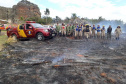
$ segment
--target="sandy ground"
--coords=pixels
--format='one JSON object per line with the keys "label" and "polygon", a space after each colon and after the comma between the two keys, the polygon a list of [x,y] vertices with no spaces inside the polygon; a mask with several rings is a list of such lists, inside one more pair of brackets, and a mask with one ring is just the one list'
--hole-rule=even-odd
{"label": "sandy ground", "polygon": [[0,56],[0,84],[126,84],[126,40],[125,36],[126,34],[123,34],[120,39],[119,41],[115,40],[114,35],[111,40],[103,39],[89,39],[88,41],[84,39],[72,39],[65,37],[58,37],[48,40],[44,41],[44,42],[33,39],[25,41],[20,41],[16,43],[9,45],[11,44],[6,44],[6,48],[2,51],[3,55]]}

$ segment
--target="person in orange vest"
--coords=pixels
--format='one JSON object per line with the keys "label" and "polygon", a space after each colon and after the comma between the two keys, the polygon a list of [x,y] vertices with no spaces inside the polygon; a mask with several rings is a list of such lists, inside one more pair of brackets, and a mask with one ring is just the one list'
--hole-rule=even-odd
{"label": "person in orange vest", "polygon": [[61,26],[62,32],[62,36],[66,36],[66,27],[64,23],[62,23],[62,28]]}

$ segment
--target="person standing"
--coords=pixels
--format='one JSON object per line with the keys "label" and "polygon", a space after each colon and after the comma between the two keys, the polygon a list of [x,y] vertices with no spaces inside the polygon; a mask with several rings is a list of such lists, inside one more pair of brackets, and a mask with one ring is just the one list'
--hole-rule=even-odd
{"label": "person standing", "polygon": [[92,33],[92,28],[89,24],[89,36],[91,39]]}
{"label": "person standing", "polygon": [[57,36],[59,36],[60,28],[59,24],[57,22],[56,29]]}
{"label": "person standing", "polygon": [[119,25],[115,30],[116,36],[116,40],[119,40],[119,37],[122,32],[121,27]]}
{"label": "person standing", "polygon": [[67,24],[66,29],[66,35],[69,36],[69,30],[70,32],[69,25],[70,24]]}
{"label": "person standing", "polygon": [[78,36],[78,32],[79,28],[78,24],[76,24],[75,33],[75,38],[76,40]]}
{"label": "person standing", "polygon": [[97,27],[97,38],[100,38],[100,33],[101,29],[99,24]]}
{"label": "person standing", "polygon": [[75,32],[74,33],[75,28],[75,24],[73,24],[72,27],[72,36],[74,36]]}
{"label": "person standing", "polygon": [[89,26],[90,25],[86,24],[85,35],[86,33],[86,39],[88,40],[90,32]]}
{"label": "person standing", "polygon": [[62,36],[66,36],[66,28],[64,23],[62,23],[62,28],[61,26],[62,30]]}
{"label": "person standing", "polygon": [[79,38],[82,38],[82,25],[80,23],[79,27],[79,31],[78,29],[79,34]]}
{"label": "person standing", "polygon": [[104,40],[105,36],[105,27],[104,24],[101,30],[101,38],[103,38]]}
{"label": "person standing", "polygon": [[111,36],[112,28],[110,24],[107,30],[107,39],[110,38],[111,40]]}
{"label": "person standing", "polygon": [[1,33],[1,28],[0,30],[0,35]]}
{"label": "person standing", "polygon": [[92,30],[92,36],[94,39],[96,35],[95,34],[96,29],[95,25],[93,25]]}
{"label": "person standing", "polygon": [[72,36],[72,25],[70,24],[69,28],[70,36]]}

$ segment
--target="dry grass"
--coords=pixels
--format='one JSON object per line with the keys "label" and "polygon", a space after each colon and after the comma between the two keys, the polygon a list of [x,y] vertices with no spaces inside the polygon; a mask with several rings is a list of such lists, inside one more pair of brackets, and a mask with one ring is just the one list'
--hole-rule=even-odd
{"label": "dry grass", "polygon": [[0,50],[3,48],[3,44],[5,44],[8,38],[6,34],[6,31],[1,31],[0,38]]}

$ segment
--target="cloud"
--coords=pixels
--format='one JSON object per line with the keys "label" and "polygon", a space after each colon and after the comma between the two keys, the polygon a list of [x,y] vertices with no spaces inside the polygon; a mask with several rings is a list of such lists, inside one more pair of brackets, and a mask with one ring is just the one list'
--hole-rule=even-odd
{"label": "cloud", "polygon": [[[126,22],[126,17],[125,19],[126,11],[125,13],[126,6],[119,6],[114,4],[113,2],[105,0],[62,0],[64,1],[58,0],[48,0],[52,3],[58,4],[58,6],[62,8],[61,10],[63,11],[57,12],[60,10],[53,9],[51,10],[56,11],[55,15],[59,15],[59,17],[64,18],[67,16],[69,16],[69,18],[72,13],[76,13],[78,16],[82,17],[95,18],[99,18],[97,17],[101,16],[106,19],[115,20],[115,19],[122,20]],[[55,14],[51,15],[54,16],[54,15]]]}

